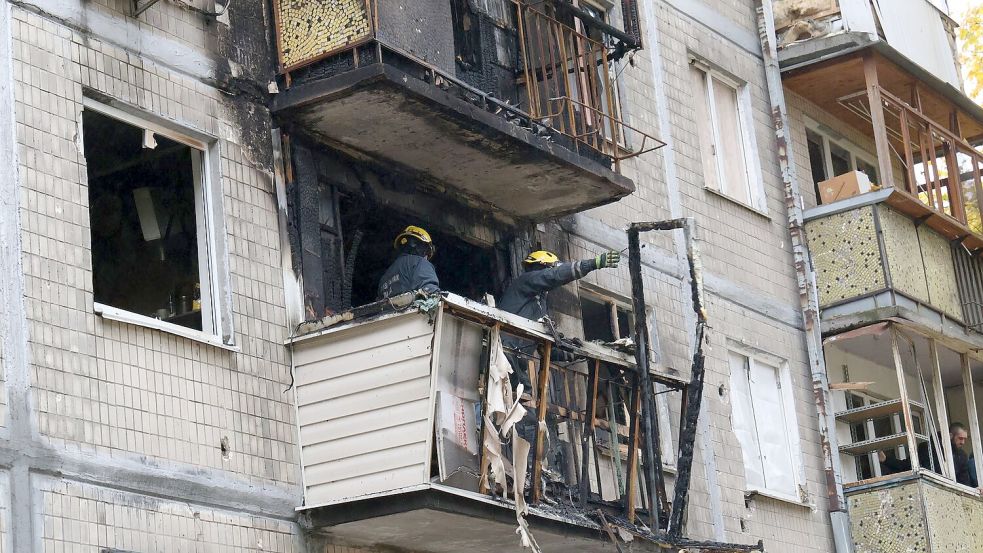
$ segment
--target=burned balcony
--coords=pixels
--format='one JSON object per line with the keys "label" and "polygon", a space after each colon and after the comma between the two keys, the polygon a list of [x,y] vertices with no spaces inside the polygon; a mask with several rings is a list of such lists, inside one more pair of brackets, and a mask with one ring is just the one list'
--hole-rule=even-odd
{"label": "burned balcony", "polygon": [[[660,485],[646,486],[639,377],[630,354],[589,342],[574,348],[575,354],[560,362],[550,352],[555,340],[544,326],[450,294],[444,298],[412,302],[408,294],[385,304],[374,304],[324,322],[307,324],[292,342],[305,497],[303,510],[315,528],[354,543],[412,548],[421,551],[506,550],[518,546],[516,496],[487,472],[492,458],[505,457],[511,485],[527,486],[528,515],[519,517],[543,551],[592,551],[613,549],[607,529],[643,543],[654,515],[668,499]],[[541,431],[531,438],[529,460],[494,445],[500,438],[488,413],[494,345],[503,342],[513,370],[524,372],[525,391],[515,400],[539,420]],[[686,389],[686,382],[662,369],[649,374],[651,381],[676,390]]]}
{"label": "burned balcony", "polygon": [[[532,3],[521,0],[495,0],[477,5],[465,0],[425,0],[403,4],[392,0],[352,0],[327,4],[280,0],[274,3],[282,79],[273,107],[282,125],[341,152],[413,178],[428,188],[513,219],[535,220],[570,213],[614,201],[632,192],[635,185],[620,173],[621,161],[662,146],[662,141],[623,122],[617,74],[621,56],[640,45],[637,39],[611,25],[603,12],[589,12],[560,0]],[[626,28],[637,30],[632,1],[625,0]]]}

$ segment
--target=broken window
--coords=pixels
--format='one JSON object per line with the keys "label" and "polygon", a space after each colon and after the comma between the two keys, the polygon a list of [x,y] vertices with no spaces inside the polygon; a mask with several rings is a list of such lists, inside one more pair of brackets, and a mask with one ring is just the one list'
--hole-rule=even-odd
{"label": "broken window", "polygon": [[634,331],[634,322],[631,308],[625,303],[592,292],[588,292],[581,287],[580,296],[582,321],[585,341],[594,341],[612,342],[622,338],[631,338]]}
{"label": "broken window", "polygon": [[798,477],[801,465],[798,455],[798,430],[791,391],[791,380],[786,365],[767,361],[756,356],[730,351],[729,356],[734,430],[741,445],[746,473],[746,484],[749,491],[765,492],[794,500],[798,500]]}
{"label": "broken window", "polygon": [[713,69],[703,62],[693,60],[693,76],[696,86],[696,118],[703,161],[705,186],[741,203],[759,210],[765,210],[764,195],[757,167],[755,142],[751,125],[750,98],[746,84]]}
{"label": "broken window", "polygon": [[105,314],[119,312],[139,315],[166,323],[209,333],[215,333],[208,269],[204,174],[205,144],[106,106],[86,100],[82,121],[88,186],[91,235],[93,292],[97,310]]}
{"label": "broken window", "polygon": [[821,132],[815,128],[808,128],[807,133],[810,161],[814,182],[818,183],[843,174],[856,170],[866,175],[872,184],[877,182],[877,170],[875,164],[868,160],[873,157],[868,155],[860,148],[843,138],[834,138],[828,133]]}

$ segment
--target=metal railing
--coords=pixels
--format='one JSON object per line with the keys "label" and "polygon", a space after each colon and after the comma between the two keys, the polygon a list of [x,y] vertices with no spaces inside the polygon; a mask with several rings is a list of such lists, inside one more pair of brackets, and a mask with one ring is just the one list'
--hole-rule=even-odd
{"label": "metal railing", "polygon": [[[521,65],[530,115],[541,123],[571,138],[576,149],[586,146],[612,158],[619,169],[621,160],[636,156],[664,145],[660,140],[624,123],[622,119],[617,84],[607,46],[603,41],[593,38],[577,28],[584,26],[571,16],[572,25],[564,22],[522,0],[512,0],[516,8]],[[543,3],[543,10],[551,6]]]}

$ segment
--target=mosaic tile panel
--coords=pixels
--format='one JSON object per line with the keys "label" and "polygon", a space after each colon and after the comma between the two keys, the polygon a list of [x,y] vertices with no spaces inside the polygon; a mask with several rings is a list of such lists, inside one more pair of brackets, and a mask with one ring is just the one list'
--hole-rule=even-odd
{"label": "mosaic tile panel", "polygon": [[367,0],[278,0],[275,7],[278,17],[278,32],[283,68],[291,68],[312,61],[318,57],[344,48],[370,35],[371,31]]}
{"label": "mosaic tile panel", "polygon": [[924,265],[922,261],[917,230],[912,220],[905,216],[883,205],[876,207],[885,242],[885,247],[892,284],[894,288],[924,302],[929,302],[929,296]]}
{"label": "mosaic tile panel", "polygon": [[926,227],[921,227],[918,231],[926,273],[930,302],[934,306],[957,320],[962,320],[962,312],[955,275],[951,247],[948,241],[943,237]]}
{"label": "mosaic tile panel", "polygon": [[869,206],[811,221],[806,226],[809,246],[817,273],[820,305],[824,306],[839,301],[855,297],[884,288],[885,283],[873,217],[873,208]]}
{"label": "mosaic tile panel", "polygon": [[924,499],[932,551],[936,553],[975,552],[983,552],[983,527],[980,523],[983,519],[983,500],[945,488],[930,482],[922,482],[922,492]]}
{"label": "mosaic tile panel", "polygon": [[849,496],[848,500],[851,524],[851,531],[856,553],[926,553],[930,551],[927,538],[927,531],[923,516],[918,481],[896,487],[868,491]]}

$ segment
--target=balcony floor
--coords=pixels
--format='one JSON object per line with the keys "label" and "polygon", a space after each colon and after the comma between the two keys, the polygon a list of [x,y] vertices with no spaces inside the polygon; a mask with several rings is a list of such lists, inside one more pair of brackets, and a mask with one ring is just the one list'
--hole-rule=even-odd
{"label": "balcony floor", "polygon": [[[515,515],[510,503],[436,485],[431,488],[328,506],[316,507],[305,511],[313,526],[353,545],[407,548],[424,553],[459,553],[465,551],[510,551],[519,549]],[[587,553],[617,550],[595,524],[577,513],[566,514],[530,507],[529,520],[532,534],[544,553]],[[633,549],[643,551],[653,544],[644,544],[639,540]]]}
{"label": "balcony floor", "polygon": [[323,79],[293,87],[275,96],[274,111],[332,145],[351,150],[408,175],[422,175],[477,205],[515,217],[537,220],[575,212],[614,201],[634,191],[632,181],[588,157],[576,153],[504,118],[467,102],[440,87],[422,81],[390,65],[376,63]]}

